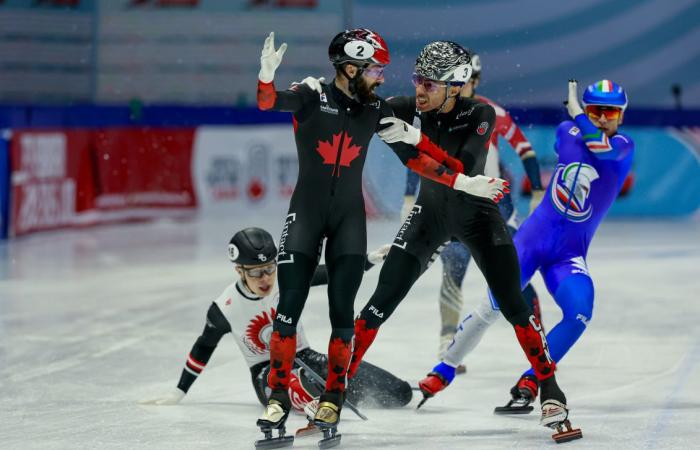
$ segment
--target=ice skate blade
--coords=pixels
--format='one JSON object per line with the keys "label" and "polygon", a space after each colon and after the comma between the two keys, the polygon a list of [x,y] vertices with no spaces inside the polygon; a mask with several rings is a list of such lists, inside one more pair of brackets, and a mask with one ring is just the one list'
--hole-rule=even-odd
{"label": "ice skate blade", "polygon": [[303,437],[312,435],[317,434],[321,432],[321,429],[314,424],[313,421],[309,421],[309,422],[306,427],[300,428],[296,431],[295,436],[298,437]]}
{"label": "ice skate blade", "polygon": [[517,415],[528,414],[532,412],[534,408],[533,406],[520,406],[516,407],[510,406],[503,406],[501,407],[496,407],[494,410],[494,414],[501,415]]}
{"label": "ice skate blade", "polygon": [[565,420],[562,424],[558,425],[556,428],[558,432],[552,435],[552,439],[553,438],[557,444],[571,441],[582,438],[582,431],[579,429],[572,429],[569,421]]}
{"label": "ice skate blade", "polygon": [[255,449],[275,449],[279,448],[292,447],[294,440],[294,436],[281,436],[283,437],[272,438],[268,438],[255,441]]}
{"label": "ice skate blade", "polygon": [[319,440],[318,445],[319,449],[325,449],[335,447],[339,445],[341,441],[341,434],[337,434],[336,429],[326,429],[322,431],[325,434],[323,439]]}

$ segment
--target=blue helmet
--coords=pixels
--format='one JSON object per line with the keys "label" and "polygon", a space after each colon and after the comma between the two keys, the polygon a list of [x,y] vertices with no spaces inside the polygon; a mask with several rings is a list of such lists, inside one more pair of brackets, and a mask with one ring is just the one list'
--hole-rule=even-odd
{"label": "blue helmet", "polygon": [[623,111],[626,109],[628,102],[627,95],[621,86],[614,82],[605,79],[596,82],[587,87],[583,94],[583,98],[582,98],[584,106],[593,105],[598,105],[620,107]]}

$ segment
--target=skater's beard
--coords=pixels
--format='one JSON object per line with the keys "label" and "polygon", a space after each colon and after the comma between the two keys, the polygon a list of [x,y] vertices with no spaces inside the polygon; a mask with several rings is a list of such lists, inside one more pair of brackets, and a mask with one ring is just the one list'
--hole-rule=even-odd
{"label": "skater's beard", "polygon": [[367,104],[375,102],[378,98],[374,91],[381,83],[377,82],[369,82],[366,78],[362,76],[358,76],[355,86],[357,99],[363,104]]}

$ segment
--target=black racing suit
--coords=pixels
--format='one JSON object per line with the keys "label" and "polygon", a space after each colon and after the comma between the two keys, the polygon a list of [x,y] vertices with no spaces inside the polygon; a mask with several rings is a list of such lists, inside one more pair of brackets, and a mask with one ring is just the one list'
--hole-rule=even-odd
{"label": "black racing suit", "polygon": [[[379,327],[393,312],[406,295],[413,284],[435,259],[446,242],[456,238],[468,247],[485,278],[505,317],[514,327],[519,341],[540,379],[553,378],[554,364],[549,357],[543,333],[537,320],[523,298],[520,290],[519,263],[513,242],[497,206],[493,201],[444,187],[430,180],[422,179],[419,194],[415,204],[396,236],[392,247],[382,268],[376,290],[360,314],[355,327],[355,347],[349,374],[352,377],[357,366],[374,339]],[[483,174],[489,140],[495,121],[494,107],[472,99],[458,98],[453,109],[443,114],[432,112],[415,114],[415,97],[397,97],[389,100],[396,116],[409,123],[419,121],[421,132],[450,155],[458,158],[463,163],[466,175],[473,176]],[[564,398],[554,383],[548,383],[547,397]]]}
{"label": "black racing suit", "polygon": [[[281,236],[278,253],[280,296],[272,339],[270,387],[286,393],[294,348],[288,338],[295,338],[297,324],[308,295],[309,283],[319,259],[322,242],[326,238],[325,258],[329,276],[329,305],[332,330],[328,352],[330,369],[326,387],[328,391],[338,392],[344,389],[345,375],[353,332],[354,300],[362,278],[364,255],[366,251],[366,220],[362,186],[362,173],[370,140],[379,127],[381,118],[393,115],[391,108],[381,99],[369,104],[361,104],[347,96],[333,83],[323,86],[320,94],[301,83],[286,91],[274,91],[272,84],[258,83],[258,104],[261,108],[292,112],[299,163],[299,174]],[[402,143],[397,143],[390,146],[404,164],[426,177],[451,186],[456,174],[412,146]]]}
{"label": "black racing suit", "polygon": [[[512,240],[496,204],[491,200],[474,196],[442,186],[430,180],[422,179],[419,194],[414,206],[397,234],[381,273],[377,289],[360,316],[370,325],[378,325],[387,319],[407,293],[411,286],[436,258],[444,245],[452,239],[457,239],[469,247],[496,298],[503,299],[502,311],[509,320],[526,321],[530,311],[520,295],[518,260]],[[397,117],[410,123],[416,116],[420,123],[421,132],[450,154],[461,160],[468,176],[483,174],[489,140],[495,120],[495,112],[491,106],[471,99],[458,98],[454,107],[450,112],[443,114],[432,112],[415,115],[415,97],[396,97],[389,101]]]}

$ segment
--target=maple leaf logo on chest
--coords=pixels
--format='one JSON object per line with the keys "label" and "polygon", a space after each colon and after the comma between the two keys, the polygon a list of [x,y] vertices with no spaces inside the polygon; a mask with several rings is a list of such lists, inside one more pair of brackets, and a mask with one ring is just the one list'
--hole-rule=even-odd
{"label": "maple leaf logo on chest", "polygon": [[[340,158],[338,162],[338,172],[337,176],[340,176],[340,166],[349,167],[351,162],[359,156],[362,147],[357,145],[351,145],[352,137],[345,132],[341,132],[333,135],[332,143],[325,141],[318,141],[317,151],[323,158],[323,164],[335,165],[338,158],[338,153],[340,146],[341,137],[344,133],[344,137],[342,140],[342,147],[340,150]],[[333,175],[336,175],[334,167]]]}

